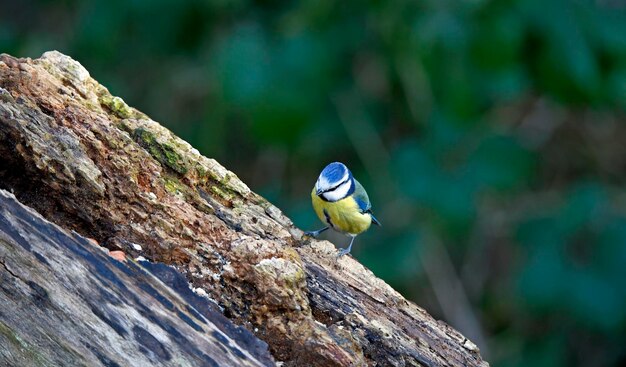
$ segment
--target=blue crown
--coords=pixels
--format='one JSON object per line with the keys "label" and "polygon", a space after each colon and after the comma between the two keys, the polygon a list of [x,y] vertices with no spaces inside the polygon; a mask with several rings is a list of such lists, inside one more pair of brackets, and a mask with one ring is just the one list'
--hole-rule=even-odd
{"label": "blue crown", "polygon": [[352,175],[348,168],[343,164],[339,162],[333,162],[326,166],[323,170],[321,174],[330,184],[339,183],[348,171],[349,178],[353,176]]}

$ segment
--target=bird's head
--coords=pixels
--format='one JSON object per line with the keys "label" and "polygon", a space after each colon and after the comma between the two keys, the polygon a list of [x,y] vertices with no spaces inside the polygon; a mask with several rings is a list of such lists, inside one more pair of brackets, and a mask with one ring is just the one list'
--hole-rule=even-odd
{"label": "bird's head", "polygon": [[316,194],[325,201],[334,202],[342,199],[353,193],[355,189],[354,179],[349,169],[343,164],[339,162],[333,162],[325,167],[322,171],[315,185]]}

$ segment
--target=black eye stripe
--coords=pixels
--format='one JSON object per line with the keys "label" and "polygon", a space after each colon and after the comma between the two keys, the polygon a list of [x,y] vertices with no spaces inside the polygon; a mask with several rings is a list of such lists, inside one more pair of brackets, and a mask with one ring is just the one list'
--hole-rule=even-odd
{"label": "black eye stripe", "polygon": [[346,183],[350,180],[350,176],[347,177],[347,178],[336,185],[326,190],[324,190],[320,193],[323,194],[332,191],[333,191],[339,187],[340,186]]}

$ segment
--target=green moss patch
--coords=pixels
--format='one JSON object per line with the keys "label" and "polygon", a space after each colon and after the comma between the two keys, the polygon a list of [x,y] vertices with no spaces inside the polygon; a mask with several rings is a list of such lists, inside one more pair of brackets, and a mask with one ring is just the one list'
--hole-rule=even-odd
{"label": "green moss patch", "polygon": [[116,116],[120,118],[130,118],[133,114],[133,110],[119,97],[115,97],[108,94],[104,94],[98,97],[101,104],[103,106]]}
{"label": "green moss patch", "polygon": [[186,162],[180,154],[176,152],[175,148],[168,144],[158,142],[154,134],[151,132],[143,128],[138,128],[133,131],[131,135],[135,141],[141,145],[145,149],[158,161],[163,165],[182,175],[186,174],[188,170]]}

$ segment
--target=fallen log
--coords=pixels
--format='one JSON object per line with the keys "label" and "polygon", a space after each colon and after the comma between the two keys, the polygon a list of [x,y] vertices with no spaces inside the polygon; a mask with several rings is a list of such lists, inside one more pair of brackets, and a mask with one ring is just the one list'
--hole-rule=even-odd
{"label": "fallen log", "polygon": [[79,63],[57,52],[46,52],[39,60],[21,59],[6,55],[0,57],[0,188],[13,192],[20,202],[33,208],[48,220],[64,228],[94,239],[110,250],[120,250],[134,257],[142,256],[151,261],[175,266],[196,290],[217,304],[227,318],[249,330],[268,344],[273,358],[286,366],[486,366],[476,345],[445,323],[434,319],[418,306],[408,301],[351,257],[336,259],[334,246],[328,242],[309,239],[277,208],[252,191],[232,173],[213,160],[206,157],[144,114],[129,106],[93,79]]}
{"label": "fallen log", "polygon": [[68,233],[17,202],[14,196],[4,190],[0,190],[0,339],[0,366],[173,366],[273,366],[274,362],[265,343],[243,328],[236,326],[223,316],[217,306],[192,292],[183,276],[166,265],[146,262],[118,261],[108,256],[106,249],[75,233]]}

